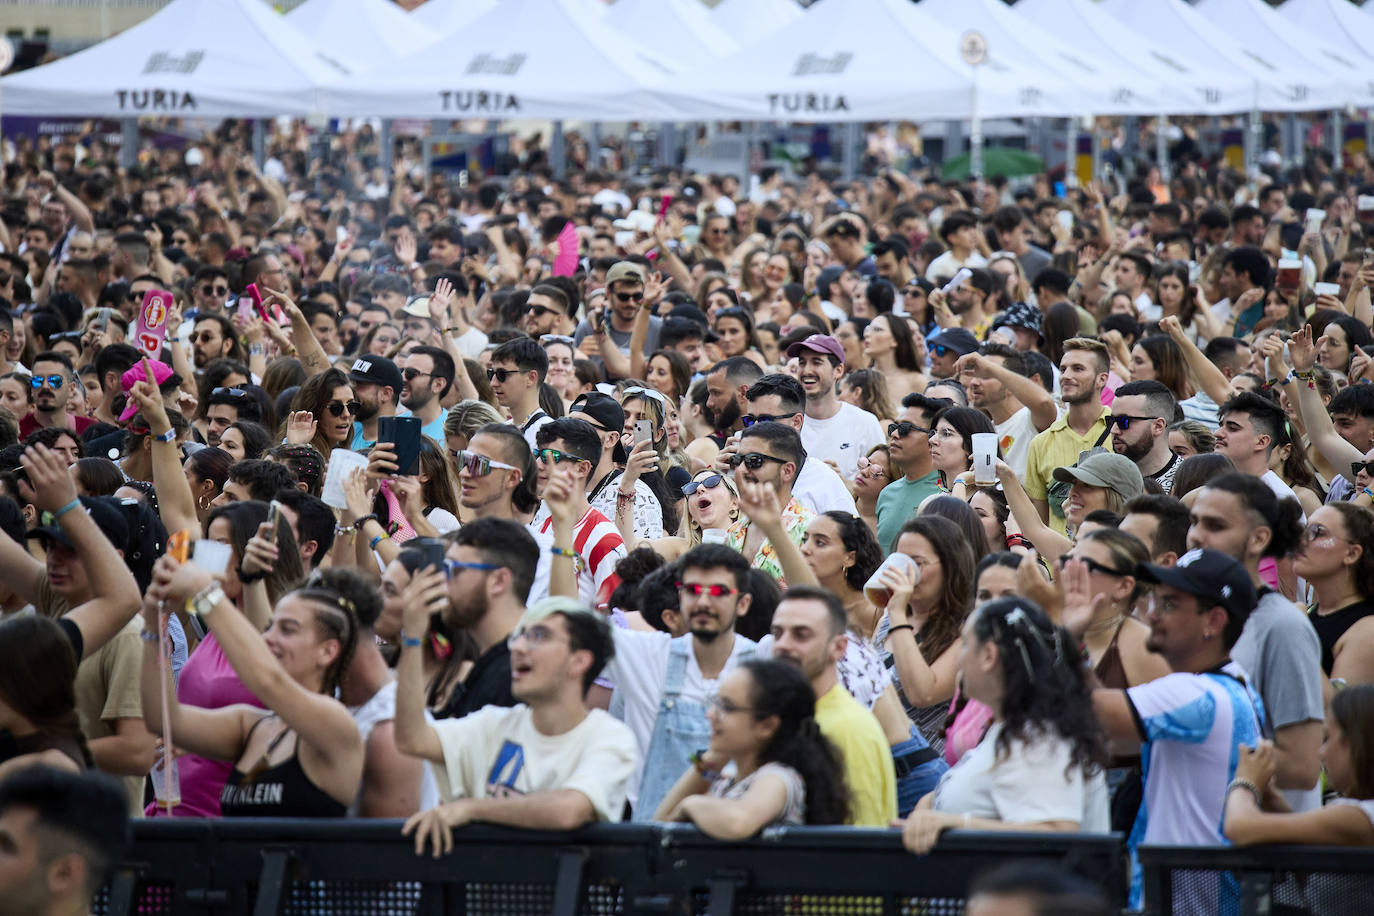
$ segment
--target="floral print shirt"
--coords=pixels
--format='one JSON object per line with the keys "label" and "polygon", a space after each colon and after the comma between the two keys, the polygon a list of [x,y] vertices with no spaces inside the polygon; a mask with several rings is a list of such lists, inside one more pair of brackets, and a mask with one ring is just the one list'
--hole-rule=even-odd
{"label": "floral print shirt", "polygon": [[[795,544],[800,545],[807,527],[816,515],[793,496],[780,515],[784,529]],[[781,589],[786,587],[784,576],[773,545],[766,538],[752,559],[752,565],[773,577]],[[741,517],[727,532],[725,544],[735,551],[742,551],[747,541],[750,523],[746,517]]]}

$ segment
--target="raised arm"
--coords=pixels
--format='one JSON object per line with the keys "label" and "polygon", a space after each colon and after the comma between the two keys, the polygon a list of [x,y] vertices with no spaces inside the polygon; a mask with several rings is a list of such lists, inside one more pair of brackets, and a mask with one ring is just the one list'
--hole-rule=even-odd
{"label": "raised arm", "polygon": [[308,321],[302,311],[285,293],[266,288],[269,298],[280,302],[291,322],[291,340],[296,349],[307,376],[318,374],[329,368],[329,360],[312,331]]}
{"label": "raised arm", "polygon": [[394,735],[396,748],[403,754],[437,763],[444,763],[444,753],[437,731],[425,718],[425,687],[423,673],[423,639],[428,629],[431,613],[444,611],[448,603],[447,579],[443,571],[431,567],[416,572],[402,593],[403,610],[400,658],[398,662]]}
{"label": "raised arm", "polygon": [[[1363,460],[1363,454],[1337,432],[1315,386],[1309,387],[1308,380],[1296,378],[1284,387],[1294,405],[1312,444],[1321,456],[1339,473],[1353,484],[1355,480],[1352,463]],[[1288,342],[1289,354],[1295,372],[1308,373],[1312,371],[1316,359],[1311,326],[1307,325],[1291,336]],[[1271,337],[1265,343],[1267,356],[1270,349]],[[1281,362],[1282,352],[1280,347],[1277,359]]]}
{"label": "raised arm", "polygon": [[891,594],[885,611],[891,624],[885,645],[893,658],[900,682],[900,691],[910,706],[919,707],[947,701],[954,693],[959,641],[952,645],[933,663],[927,663],[915,637],[915,626],[910,614],[909,602],[916,585],[916,577],[913,571],[901,566],[892,566],[884,571],[882,584]]}
{"label": "raised arm", "polygon": [[1040,511],[1022,485],[1014,470],[999,458],[996,462],[997,475],[1013,517],[1025,538],[1029,540],[1041,556],[1055,558],[1071,550],[1072,543],[1067,537],[1050,527],[1042,518]]}
{"label": "raised arm", "polygon": [[576,554],[574,541],[575,511],[572,505],[572,494],[576,485],[570,470],[563,469],[555,465],[551,471],[544,498],[551,515],[553,536],[552,555],[550,559],[550,576],[549,595],[579,599],[576,564],[580,561]]}
{"label": "raised arm", "polygon": [[786,583],[790,586],[797,585],[819,586],[817,579],[786,530],[781,519],[782,510],[775,485],[740,479],[737,483],[739,494],[738,505],[754,525],[758,526],[774,549]]}
{"label": "raised arm", "polygon": [[463,304],[455,298],[453,286],[450,280],[440,276],[429,299],[430,316],[440,329],[441,345],[454,361],[455,373],[453,384],[461,400],[480,400],[479,395],[464,367],[464,356],[457,344],[457,339],[463,336],[471,327]]}
{"label": "raised arm", "polygon": [[[1228,400],[1231,392],[1230,383],[1224,374],[1185,334],[1176,316],[1165,316],[1159,323],[1160,330],[1169,335],[1180,348],[1190,373],[1198,388],[1207,394],[1216,404],[1221,404]],[[1237,315],[1246,307],[1233,302],[1233,315]],[[1253,291],[1248,291],[1241,298],[1241,303]]]}
{"label": "raised arm", "polygon": [[956,363],[956,371],[960,374],[966,373],[975,376],[999,381],[1017,401],[1029,409],[1037,431],[1043,431],[1053,424],[1058,417],[1057,407],[1051,394],[1042,385],[1028,377],[1012,371],[977,353],[970,353],[960,358]]}
{"label": "raised arm", "polygon": [[52,172],[44,171],[39,174],[39,183],[47,187],[52,196],[62,203],[71,215],[73,223],[79,230],[93,233],[95,229],[92,213],[80,198],[60,183]]}
{"label": "raised arm", "polygon": [[201,528],[195,505],[195,499],[181,461],[179,449],[174,438],[167,439],[173,430],[158,387],[147,379],[154,378],[147,358],[142,361],[146,379],[135,384],[129,394],[138,407],[149,427],[153,476],[158,498],[159,514],[169,533],[184,530],[192,531],[193,539],[201,536]]}

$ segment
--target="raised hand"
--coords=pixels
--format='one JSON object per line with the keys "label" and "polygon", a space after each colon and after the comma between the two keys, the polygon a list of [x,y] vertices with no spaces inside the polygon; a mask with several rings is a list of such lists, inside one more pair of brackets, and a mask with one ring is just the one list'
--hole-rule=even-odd
{"label": "raised hand", "polygon": [[442,277],[436,283],[435,288],[429,299],[430,316],[441,328],[447,326],[454,289],[451,281]]}
{"label": "raised hand", "polygon": [[753,523],[766,532],[780,530],[782,526],[782,508],[776,486],[770,482],[752,481],[741,478],[735,482],[739,493],[737,505]]}
{"label": "raised hand", "polygon": [[269,521],[264,521],[258,527],[256,534],[247,541],[240,567],[241,572],[251,575],[269,572],[275,567],[279,554],[275,541],[276,534]]}
{"label": "raised hand", "polygon": [[75,500],[77,495],[72,475],[64,458],[57,452],[41,444],[35,444],[26,448],[19,459],[26,472],[30,483],[35,493],[35,504],[39,510],[55,512]]}
{"label": "raised hand", "polygon": [[290,444],[309,444],[314,438],[318,424],[314,414],[309,411],[293,411],[288,418],[286,437]]}
{"label": "raised hand", "polygon": [[1288,341],[1289,359],[1295,371],[1302,372],[1309,371],[1315,363],[1316,353],[1313,343],[1312,330],[1311,325],[1306,325],[1291,336]]}

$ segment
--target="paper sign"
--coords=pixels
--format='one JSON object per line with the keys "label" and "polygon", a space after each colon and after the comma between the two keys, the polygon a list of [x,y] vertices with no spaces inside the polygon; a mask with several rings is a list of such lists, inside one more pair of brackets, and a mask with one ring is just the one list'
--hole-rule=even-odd
{"label": "paper sign", "polygon": [[144,295],[135,331],[134,344],[143,354],[154,359],[160,358],[167,324],[168,311],[174,304],[174,295],[166,290],[150,289]]}
{"label": "paper sign", "polygon": [[348,508],[344,488],[344,482],[354,469],[366,469],[368,462],[367,456],[349,449],[337,448],[331,451],[321,495],[322,500],[332,508],[343,509]]}

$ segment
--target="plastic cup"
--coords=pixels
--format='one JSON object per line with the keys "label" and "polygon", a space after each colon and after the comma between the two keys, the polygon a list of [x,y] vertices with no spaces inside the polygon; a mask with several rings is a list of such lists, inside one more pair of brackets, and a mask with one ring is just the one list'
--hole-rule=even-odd
{"label": "plastic cup", "polygon": [[169,771],[164,769],[165,757],[159,756],[150,771],[156,804],[162,808],[169,809],[181,803],[179,776],[179,770],[176,758],[172,758]]}
{"label": "plastic cup", "polygon": [[1301,285],[1302,261],[1298,259],[1281,259],[1278,263],[1278,269],[1276,285],[1280,289],[1287,292],[1296,292]]}
{"label": "plastic cup", "polygon": [[1308,208],[1305,214],[1306,232],[1319,232],[1326,217],[1326,211],[1315,208]]}
{"label": "plastic cup", "polygon": [[1374,223],[1374,195],[1360,195],[1357,199],[1357,210],[1358,218],[1361,223]]}
{"label": "plastic cup", "polygon": [[904,567],[913,571],[919,584],[920,571],[914,560],[902,553],[893,553],[884,560],[865,584],[864,589],[865,596],[874,607],[885,608],[891,598],[891,591],[883,583],[884,574],[889,568]]}
{"label": "plastic cup", "polygon": [[974,433],[972,437],[973,461],[973,469],[975,473],[975,483],[979,485],[992,485],[996,483],[996,457],[998,437],[996,433]]}

